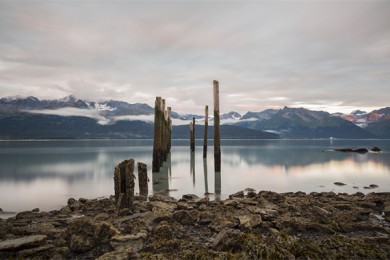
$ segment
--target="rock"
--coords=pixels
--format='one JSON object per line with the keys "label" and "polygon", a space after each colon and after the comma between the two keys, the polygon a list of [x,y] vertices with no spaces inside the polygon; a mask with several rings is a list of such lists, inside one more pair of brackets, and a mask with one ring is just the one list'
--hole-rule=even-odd
{"label": "rock", "polygon": [[45,251],[52,250],[54,247],[54,245],[46,245],[42,246],[29,249],[25,249],[19,252],[18,255],[24,257],[29,257],[39,253],[41,253]]}
{"label": "rock", "polygon": [[129,248],[121,247],[111,252],[109,252],[97,258],[97,260],[109,260],[113,259],[120,260],[124,260],[131,259],[130,256],[134,253],[132,249],[133,248]]}
{"label": "rock", "polygon": [[6,240],[0,242],[0,251],[11,250],[16,250],[23,247],[29,247],[36,246],[40,245],[44,243],[47,237],[46,235],[34,235],[32,236],[27,236],[15,239]]}
{"label": "rock", "polygon": [[192,206],[185,202],[180,201],[180,202],[177,203],[177,209],[182,210],[189,210],[193,209],[193,206]]}
{"label": "rock", "polygon": [[379,186],[375,184],[371,184],[367,187],[368,186],[364,186],[364,189],[372,189],[380,187]]}
{"label": "rock", "polygon": [[95,234],[95,228],[96,230],[95,224],[90,218],[84,217],[74,220],[68,227],[66,231],[67,235],[68,245],[71,250],[78,253],[86,252],[92,249],[94,245],[95,241],[94,242]]}
{"label": "rock", "polygon": [[239,243],[239,241],[237,241],[237,237],[242,233],[238,230],[230,229],[224,229],[220,231],[217,236],[213,239],[212,244],[213,247],[219,250],[224,250],[228,249],[228,250],[232,249],[232,245],[236,244],[234,243]]}
{"label": "rock", "polygon": [[133,211],[132,210],[128,208],[123,208],[125,209],[121,209],[118,215],[121,216],[125,216],[132,215],[133,213]]}
{"label": "rock", "polygon": [[369,151],[365,148],[360,148],[353,150],[355,149],[347,148],[343,148],[339,149],[335,149],[334,151],[343,152],[352,152],[361,153],[363,154],[368,152]]}
{"label": "rock", "polygon": [[171,225],[167,224],[168,223],[164,221],[159,224],[154,228],[153,232],[156,236],[160,238],[169,239],[173,237],[173,233],[174,231]]}
{"label": "rock", "polygon": [[197,195],[193,194],[186,194],[182,196],[182,199],[191,201],[195,201],[199,199],[199,197]]}
{"label": "rock", "polygon": [[104,221],[110,219],[111,217],[109,214],[105,213],[100,213],[94,217],[94,220],[97,221]]}
{"label": "rock", "polygon": [[0,213],[3,213],[3,211],[1,207],[0,209]]}
{"label": "rock", "polygon": [[240,228],[244,230],[252,230],[252,228],[257,226],[261,224],[262,220],[261,216],[259,215],[246,215],[242,216],[239,216],[238,219]]}
{"label": "rock", "polygon": [[238,205],[239,203],[239,202],[235,200],[228,199],[224,201],[223,200],[223,205],[226,206],[232,206],[234,207]]}
{"label": "rock", "polygon": [[69,200],[68,198],[68,202],[67,205],[72,212],[76,210],[78,210],[82,209],[84,205],[79,201],[75,200],[74,198],[70,198]]}
{"label": "rock", "polygon": [[365,148],[360,148],[356,149],[352,152],[362,153],[363,154],[368,152],[369,151]]}
{"label": "rock", "polygon": [[244,191],[240,191],[238,192],[237,192],[233,194],[229,195],[230,200],[231,199],[236,198],[244,198]]}
{"label": "rock", "polygon": [[390,205],[388,206],[386,206],[383,211],[385,215],[386,216],[390,216]]}
{"label": "rock", "polygon": [[89,200],[85,198],[79,198],[79,202],[84,204],[85,203]]}
{"label": "rock", "polygon": [[16,214],[16,219],[29,219],[27,220],[31,221],[36,218],[41,218],[42,216],[42,214],[40,213],[29,211],[22,211],[24,212],[20,212]]}
{"label": "rock", "polygon": [[186,210],[179,210],[181,211],[177,211],[172,215],[172,219],[184,225],[194,225],[197,221],[199,218],[199,214],[198,212],[194,210],[190,211]]}
{"label": "rock", "polygon": [[347,184],[340,182],[334,182],[334,185],[340,186],[344,186]]}
{"label": "rock", "polygon": [[90,250],[95,246],[100,244],[107,243],[115,234],[119,234],[119,232],[111,223],[107,222],[101,222],[96,224],[93,220],[87,217],[82,217],[72,222],[68,227],[66,231],[67,239],[69,247],[72,251],[79,253],[86,252]]}
{"label": "rock", "polygon": [[154,194],[156,195],[149,196],[149,201],[159,201],[171,203],[177,203],[177,200],[175,198],[168,196],[164,196],[160,194]]}
{"label": "rock", "polygon": [[34,212],[39,212],[41,210],[39,208],[35,208],[31,211]]}
{"label": "rock", "polygon": [[112,237],[111,240],[117,242],[126,242],[132,240],[145,239],[147,238],[147,234],[145,230],[144,232],[140,232],[136,234],[122,235],[120,235],[118,234]]}
{"label": "rock", "polygon": [[372,148],[371,151],[376,152],[380,152],[381,150],[381,149],[375,146],[375,147]]}
{"label": "rock", "polygon": [[357,186],[353,186],[354,189],[359,189],[359,187]]}

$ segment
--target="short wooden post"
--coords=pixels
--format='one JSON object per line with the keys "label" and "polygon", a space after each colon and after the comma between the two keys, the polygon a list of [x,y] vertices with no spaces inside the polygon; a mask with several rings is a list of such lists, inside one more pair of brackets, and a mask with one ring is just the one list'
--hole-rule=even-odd
{"label": "short wooden post", "polygon": [[147,169],[147,165],[143,163],[139,162],[138,161],[137,167],[138,165],[138,177],[139,185],[140,195],[147,197],[148,191],[148,182]]}
{"label": "short wooden post", "polygon": [[153,153],[152,172],[159,172],[161,156],[161,151],[162,139],[161,141],[162,136],[161,131],[162,133],[162,124],[161,119],[162,121],[161,109],[162,105],[162,101],[161,97],[156,97],[155,106],[154,128],[154,138]]}
{"label": "short wooden post", "polygon": [[190,148],[191,152],[193,152],[195,148],[194,147],[194,127],[193,122],[190,122]]}
{"label": "short wooden post", "polygon": [[125,160],[120,163],[115,169],[114,176],[115,200],[116,204],[118,210],[125,208],[133,209],[134,195],[134,185],[135,187],[134,178],[135,178],[134,173],[134,159]]}
{"label": "short wooden post", "polygon": [[207,158],[207,146],[208,130],[208,106],[205,106],[205,120],[204,131],[204,135],[203,152],[203,158]]}
{"label": "short wooden post", "polygon": [[220,121],[219,100],[219,85],[218,81],[214,80],[213,82],[214,110],[214,166],[216,172],[220,172],[221,170],[221,160],[220,139]]}

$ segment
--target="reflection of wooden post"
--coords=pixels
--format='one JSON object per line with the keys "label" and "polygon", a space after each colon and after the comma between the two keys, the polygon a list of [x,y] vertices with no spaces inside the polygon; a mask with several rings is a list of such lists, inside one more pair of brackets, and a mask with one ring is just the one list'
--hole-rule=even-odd
{"label": "reflection of wooden post", "polygon": [[134,199],[134,159],[125,160],[120,163],[115,169],[114,176],[115,198],[116,205],[118,210],[124,208],[132,208]]}
{"label": "reflection of wooden post", "polygon": [[138,177],[139,185],[140,195],[147,197],[148,191],[148,182],[147,169],[147,165],[143,163],[139,162],[138,163]]}
{"label": "reflection of wooden post", "polygon": [[214,108],[214,163],[216,173],[221,171],[221,160],[220,139],[220,121],[219,100],[219,85],[218,81],[214,80],[213,84]]}
{"label": "reflection of wooden post", "polygon": [[205,119],[204,132],[204,136],[203,153],[203,158],[207,158],[207,146],[208,130],[208,106],[205,106]]}
{"label": "reflection of wooden post", "polygon": [[155,106],[154,128],[154,139],[153,152],[153,156],[152,171],[155,172],[159,172],[161,156],[161,142],[162,134],[161,136],[162,128],[162,121],[161,123],[162,117],[161,112],[162,102],[161,97],[156,97]]}
{"label": "reflection of wooden post", "polygon": [[167,140],[168,138],[167,148],[167,152],[170,153],[171,147],[171,138],[172,124],[171,111],[171,107],[167,107],[168,115],[168,136]]}
{"label": "reflection of wooden post", "polygon": [[190,122],[190,149],[192,153],[194,150],[194,142],[193,144],[194,138],[194,127],[193,122]]}

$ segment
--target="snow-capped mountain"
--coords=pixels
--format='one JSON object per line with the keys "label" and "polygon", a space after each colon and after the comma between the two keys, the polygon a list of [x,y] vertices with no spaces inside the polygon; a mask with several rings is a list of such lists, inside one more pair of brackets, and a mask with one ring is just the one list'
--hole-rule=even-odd
{"label": "snow-capped mountain", "polygon": [[364,111],[357,110],[353,111],[349,114],[336,113],[332,115],[342,118],[355,124],[360,127],[364,128],[368,126],[370,124],[374,122],[376,122],[385,121],[390,119],[390,107],[385,107],[387,108],[377,109],[379,110],[374,110],[368,113]]}

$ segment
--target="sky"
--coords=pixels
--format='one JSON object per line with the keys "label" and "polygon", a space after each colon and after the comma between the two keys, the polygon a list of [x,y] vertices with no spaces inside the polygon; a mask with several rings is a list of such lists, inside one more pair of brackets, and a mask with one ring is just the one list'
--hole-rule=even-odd
{"label": "sky", "polygon": [[0,0],[0,96],[33,96],[43,99],[61,98],[72,94],[79,98],[95,101],[112,99],[135,103],[146,103],[153,106],[156,96],[163,96],[174,111],[203,114],[205,105],[213,106],[213,80],[219,80],[221,113],[236,111],[242,113],[286,106],[338,112],[350,112],[356,109],[371,110],[390,105],[390,1],[320,1],[316,0],[296,1],[292,0],[254,1],[85,1],[10,1]]}

